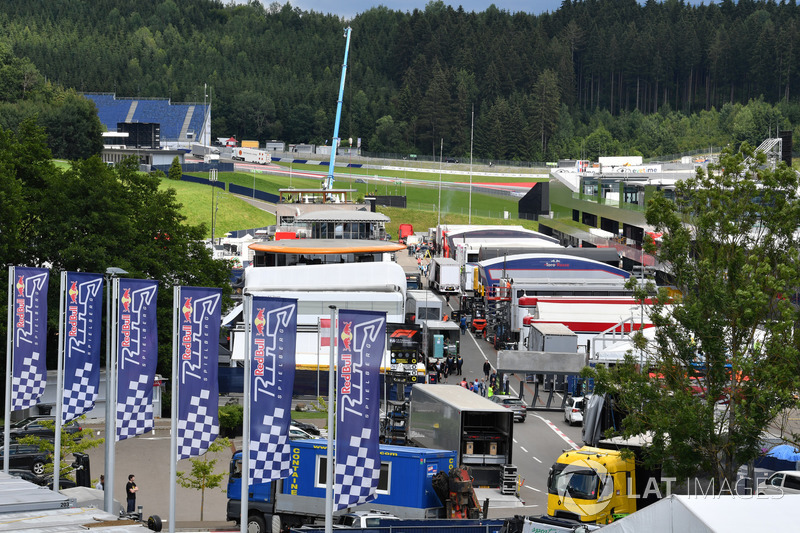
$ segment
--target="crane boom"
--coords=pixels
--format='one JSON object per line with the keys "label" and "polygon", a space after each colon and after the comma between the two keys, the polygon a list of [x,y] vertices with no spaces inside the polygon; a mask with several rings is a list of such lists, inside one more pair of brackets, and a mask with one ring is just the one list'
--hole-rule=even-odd
{"label": "crane boom", "polygon": [[333,136],[330,161],[328,174],[324,183],[324,189],[329,190],[333,188],[334,176],[334,167],[336,155],[340,141],[339,136],[339,130],[342,107],[345,81],[351,32],[351,27],[346,27],[344,35],[346,39],[346,44],[341,76]]}

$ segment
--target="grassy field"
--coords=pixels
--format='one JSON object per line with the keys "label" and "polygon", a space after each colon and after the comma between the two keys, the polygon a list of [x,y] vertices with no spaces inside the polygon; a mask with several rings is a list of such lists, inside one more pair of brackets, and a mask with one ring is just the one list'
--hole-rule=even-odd
{"label": "grassy field", "polygon": [[[260,227],[276,224],[275,216],[262,210],[252,206],[234,195],[216,188],[217,196],[215,201],[218,206],[215,236],[220,237],[230,231]],[[176,190],[177,199],[183,206],[182,212],[187,218],[187,222],[192,225],[205,224],[207,230],[206,237],[211,237],[211,207],[212,203],[211,188],[205,185],[188,182],[163,179],[160,188],[172,188]]]}
{"label": "grassy field", "polygon": [[[356,196],[361,197],[371,194],[389,194],[406,195],[409,209],[404,218],[408,218],[413,210],[422,216],[433,213],[435,226],[436,213],[439,203],[438,174],[435,181],[429,179],[429,186],[410,186],[388,181],[360,184],[348,179],[337,178],[334,184],[335,188],[351,188],[357,190]],[[220,173],[219,180],[250,188],[254,186],[258,190],[278,195],[278,189],[295,188],[319,188],[322,183],[318,179],[256,173],[232,172]],[[513,197],[473,193],[471,202],[473,218],[480,217],[491,220],[493,224],[503,219],[505,211],[512,220],[506,223],[516,223],[518,199]],[[470,196],[467,191],[455,191],[443,189],[441,195],[442,220],[458,215],[463,215],[465,223],[468,218]],[[207,178],[207,173],[190,173],[195,176]],[[240,226],[240,230],[253,226]]]}

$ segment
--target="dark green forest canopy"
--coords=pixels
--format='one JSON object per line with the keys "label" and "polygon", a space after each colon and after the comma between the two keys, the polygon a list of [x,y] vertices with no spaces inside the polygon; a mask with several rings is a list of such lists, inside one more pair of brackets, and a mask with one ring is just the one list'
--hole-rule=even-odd
{"label": "dark green forest canopy", "polygon": [[401,12],[378,6],[358,15],[351,21],[274,3],[266,7],[256,1],[240,6],[212,0],[1,0],[0,5],[0,44],[33,66],[51,83],[80,92],[115,92],[118,96],[170,98],[173,102],[204,101],[204,83],[211,88],[213,135],[261,140],[280,139],[292,142],[330,142],[344,45],[343,28],[349,23],[353,29],[340,137],[360,139],[366,150],[432,154],[443,139],[445,155],[469,154],[472,109],[475,113],[475,156],[480,158],[536,160],[627,154],[651,156],[745,141],[755,145],[779,128],[788,130],[800,121],[800,107],[793,88],[800,87],[800,11],[795,2],[725,1],[709,5],[686,5],[680,1],[595,0],[564,2],[556,12],[539,15],[512,13],[493,6],[478,14],[431,1],[423,11]]}

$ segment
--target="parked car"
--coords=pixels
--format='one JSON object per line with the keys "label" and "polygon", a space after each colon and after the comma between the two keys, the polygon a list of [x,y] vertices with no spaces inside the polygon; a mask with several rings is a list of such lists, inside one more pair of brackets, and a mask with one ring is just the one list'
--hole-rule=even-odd
{"label": "parked car", "polygon": [[564,419],[569,425],[582,424],[583,418],[584,397],[568,397],[565,402],[564,415]]}
{"label": "parked car", "polygon": [[502,395],[496,394],[491,397],[492,401],[501,405],[506,408],[513,410],[514,414],[514,421],[524,422],[527,415],[527,407],[523,401],[520,398],[508,395]]}
{"label": "parked car", "polygon": [[[10,429],[12,441],[27,436],[37,436],[49,439],[54,439],[55,434],[54,430],[55,416],[34,416],[12,423]],[[67,424],[62,426],[62,430],[69,434],[75,434],[82,430],[81,426],[75,421],[72,421]],[[47,425],[42,424],[46,421],[51,423]]]}
{"label": "parked car", "polygon": [[772,474],[765,480],[758,485],[757,490],[757,495],[777,495],[781,496],[785,494],[800,494],[800,471],[792,470],[779,471]]}
{"label": "parked car", "polygon": [[296,427],[310,434],[319,437],[321,433],[320,429],[315,425],[310,423],[299,421],[291,418],[291,425]]}
{"label": "parked car", "polygon": [[0,449],[0,465],[5,459],[6,450],[9,449],[9,468],[20,469],[26,469],[38,476],[44,474],[45,468],[45,464],[52,462],[52,454],[46,452],[42,452],[37,446],[21,444],[13,442],[9,445],[3,445]]}
{"label": "parked car", "polygon": [[302,429],[299,428],[293,425],[291,425],[289,429],[289,440],[311,439],[316,438],[310,434]]}
{"label": "parked car", "polygon": [[[13,470],[9,469],[9,474],[13,476],[35,484],[41,486],[46,486],[52,490],[53,486],[53,475],[45,475],[39,476],[27,470],[20,470],[22,469]],[[60,478],[59,483],[60,490],[61,489],[73,488],[77,486],[76,482],[70,479]]]}

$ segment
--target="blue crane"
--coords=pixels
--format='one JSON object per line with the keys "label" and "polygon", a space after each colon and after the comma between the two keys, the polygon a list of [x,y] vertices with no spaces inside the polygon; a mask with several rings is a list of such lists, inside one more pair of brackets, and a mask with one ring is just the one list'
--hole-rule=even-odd
{"label": "blue crane", "polygon": [[332,143],[330,160],[328,173],[324,183],[324,189],[329,190],[333,189],[334,175],[334,167],[336,155],[340,141],[339,136],[339,130],[343,99],[343,94],[347,67],[349,46],[350,42],[351,28],[347,27],[344,33],[346,40],[346,45],[344,59],[341,76],[333,136]]}

